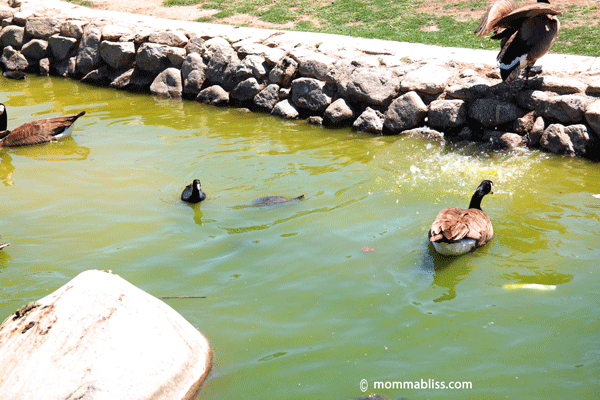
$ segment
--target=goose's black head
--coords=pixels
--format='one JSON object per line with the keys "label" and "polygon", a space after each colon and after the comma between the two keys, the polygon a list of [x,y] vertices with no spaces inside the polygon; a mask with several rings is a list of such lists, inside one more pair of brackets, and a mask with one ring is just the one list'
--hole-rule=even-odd
{"label": "goose's black head", "polygon": [[481,209],[481,201],[485,195],[493,193],[493,182],[489,180],[483,180],[478,187],[475,192],[472,198],[470,203],[469,208]]}
{"label": "goose's black head", "polygon": [[0,103],[0,131],[4,131],[7,130],[7,118],[6,109],[4,105],[5,104]]}
{"label": "goose's black head", "polygon": [[545,3],[550,4],[549,1],[550,0],[539,0],[536,2],[541,3]]}
{"label": "goose's black head", "polygon": [[199,179],[194,179],[192,184],[193,186],[196,190],[200,190],[201,188],[201,183]]}

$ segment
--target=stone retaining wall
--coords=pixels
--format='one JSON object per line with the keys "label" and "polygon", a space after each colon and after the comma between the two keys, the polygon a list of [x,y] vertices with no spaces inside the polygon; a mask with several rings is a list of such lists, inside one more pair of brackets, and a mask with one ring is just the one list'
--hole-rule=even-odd
{"label": "stone retaining wall", "polygon": [[311,123],[333,126],[350,125],[356,130],[376,134],[416,133],[438,140],[469,140],[483,143],[494,148],[511,150],[524,147],[539,147],[550,152],[600,159],[600,65],[577,71],[555,71],[527,81],[502,83],[496,67],[485,64],[450,61],[439,63],[374,49],[339,53],[325,42],[312,45],[283,43],[277,41],[278,32],[253,38],[231,39],[194,29],[181,29],[179,21],[169,21],[170,27],[118,22],[103,15],[94,15],[93,10],[70,12],[46,6],[55,2],[9,0],[8,5],[1,5],[0,62],[5,70],[20,70],[67,77],[120,89],[178,98],[194,99],[208,104],[246,107],[286,118],[305,118]]}

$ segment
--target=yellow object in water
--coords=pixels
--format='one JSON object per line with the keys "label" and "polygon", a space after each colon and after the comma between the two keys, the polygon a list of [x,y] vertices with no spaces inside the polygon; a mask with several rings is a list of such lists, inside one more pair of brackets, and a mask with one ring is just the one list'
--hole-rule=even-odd
{"label": "yellow object in water", "polygon": [[505,284],[502,288],[509,289],[526,289],[545,290],[556,290],[556,285],[533,284],[530,283],[528,284]]}

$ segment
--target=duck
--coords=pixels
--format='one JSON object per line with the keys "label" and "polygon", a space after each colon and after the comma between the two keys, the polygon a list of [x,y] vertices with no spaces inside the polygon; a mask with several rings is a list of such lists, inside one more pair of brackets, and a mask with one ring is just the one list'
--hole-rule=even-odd
{"label": "duck", "polygon": [[58,139],[68,136],[72,133],[73,125],[78,118],[85,115],[85,111],[73,115],[50,118],[27,122],[11,130],[7,130],[7,113],[5,105],[0,102],[0,147],[13,147],[38,144],[56,141]]}
{"label": "duck", "polygon": [[257,206],[265,206],[285,203],[297,200],[302,200],[306,196],[302,195],[296,197],[290,198],[283,196],[267,196],[258,198],[253,201],[253,204]]}
{"label": "duck", "polygon": [[11,70],[9,71],[4,71],[2,75],[3,75],[3,77],[16,80],[22,80],[26,78],[27,76],[24,72],[20,71]]}
{"label": "duck", "polygon": [[468,209],[462,209],[454,207],[449,207],[444,209],[439,212],[428,233],[429,240],[433,245],[436,251],[442,255],[451,256],[456,256],[471,252],[484,245],[493,237],[493,229],[492,224],[489,218],[481,209],[481,202],[484,196],[493,192],[493,182],[489,180],[483,180],[475,191],[471,199]]}
{"label": "duck", "polygon": [[549,51],[560,30],[560,22],[557,16],[563,15],[561,11],[550,4],[548,0],[537,0],[537,2],[520,6],[513,0],[495,0],[488,8],[475,32],[479,38],[493,32],[492,40],[500,40],[501,50],[497,57],[501,77],[503,81],[511,81],[516,79],[524,68],[526,80],[532,75],[541,73],[541,67],[533,68],[535,62]]}
{"label": "duck", "polygon": [[206,194],[201,188],[201,183],[199,179],[194,179],[192,183],[186,186],[181,195],[181,200],[190,203],[197,203],[202,201],[206,199]]}

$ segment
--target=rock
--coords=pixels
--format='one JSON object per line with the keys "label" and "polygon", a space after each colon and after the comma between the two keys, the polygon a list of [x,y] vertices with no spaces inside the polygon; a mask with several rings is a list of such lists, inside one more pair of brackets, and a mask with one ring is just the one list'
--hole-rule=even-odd
{"label": "rock", "polygon": [[368,106],[363,113],[355,120],[353,124],[353,128],[358,131],[375,134],[382,134],[383,130],[383,126],[384,116],[381,112],[373,109]]}
{"label": "rock", "polygon": [[495,127],[513,121],[518,118],[522,117],[524,113],[515,105],[511,103],[508,103],[493,99],[485,98],[475,100],[471,105],[469,109],[469,117],[475,120],[485,127]]}
{"label": "rock", "polygon": [[64,77],[74,76],[77,70],[76,67],[76,57],[70,57],[72,58],[67,58],[61,61],[55,62],[55,67],[57,75]]}
{"label": "rock", "polygon": [[515,133],[503,133],[499,139],[499,143],[504,149],[509,150],[513,150],[525,147],[527,142],[526,138],[522,136]]}
{"label": "rock", "polygon": [[590,125],[597,136],[600,136],[600,100],[597,100],[590,104],[589,104],[586,110],[585,116],[586,122]]}
{"label": "rock", "polygon": [[107,79],[110,80],[109,86],[116,89],[127,89],[129,86],[135,69],[131,68],[124,72],[119,75],[117,71],[111,70],[107,68],[103,67],[104,71],[101,72],[106,75]]}
{"label": "rock", "polygon": [[34,38],[38,38],[47,39],[51,36],[55,34],[60,33],[60,29],[61,23],[58,19],[50,17],[35,17],[27,19],[25,30],[28,35]]}
{"label": "rock", "polygon": [[331,103],[332,99],[325,87],[326,86],[325,82],[312,78],[297,78],[292,83],[292,101],[297,107],[308,109],[315,112],[323,112]]}
{"label": "rock", "polygon": [[190,53],[183,62],[182,66],[183,94],[186,95],[196,97],[202,88],[205,80],[205,70],[206,66],[203,61],[201,56],[197,53]]}
{"label": "rock", "polygon": [[101,32],[99,28],[93,25],[89,25],[84,28],[83,35],[77,53],[77,67],[78,71],[85,75],[96,69],[101,60],[100,52]]}
{"label": "rock", "polygon": [[326,81],[326,77],[331,67],[335,63],[335,59],[324,54],[312,51],[301,49],[292,52],[292,56],[298,63],[300,75],[304,77],[315,78],[322,81]]}
{"label": "rock", "polygon": [[588,88],[587,86],[586,94],[590,96],[600,96],[600,78],[589,83]]}
{"label": "rock", "polygon": [[10,25],[1,29],[0,36],[0,47],[6,47],[10,46],[16,50],[20,50],[23,44],[24,33],[25,29],[19,26]]}
{"label": "rock", "polygon": [[387,106],[398,95],[400,88],[400,77],[393,71],[387,68],[351,68],[343,70],[344,64],[338,62],[335,73],[332,76],[336,83],[339,94],[351,101],[365,102],[368,104],[378,106]]}
{"label": "rock", "polygon": [[279,86],[276,84],[270,84],[262,90],[254,97],[253,101],[255,105],[263,109],[270,111],[272,110],[279,100]]}
{"label": "rock", "polygon": [[413,91],[411,91],[402,96],[399,97],[392,102],[385,113],[384,126],[391,131],[397,133],[416,127],[421,123],[427,114],[427,108],[417,93]]}
{"label": "rock", "polygon": [[168,60],[171,64],[173,66],[180,68],[182,65],[186,57],[186,54],[185,49],[181,48],[173,47],[167,47],[166,52]]}
{"label": "rock", "polygon": [[434,65],[428,64],[410,72],[401,80],[401,89],[405,91],[414,91],[429,94],[438,94],[444,91],[453,73],[445,68]]}
{"label": "rock", "polygon": [[235,74],[240,64],[240,61],[237,54],[227,41],[221,38],[215,38],[205,42],[206,47],[203,57],[207,66],[206,71],[206,77],[209,82],[216,83],[226,89],[231,89],[234,85]]}
{"label": "rock", "polygon": [[181,71],[176,68],[167,68],[156,77],[150,87],[150,92],[155,95],[164,96],[172,98],[182,98],[182,84]]}
{"label": "rock", "polygon": [[25,10],[15,12],[13,15],[12,22],[13,25],[21,26],[25,27],[27,20],[37,15],[34,10],[29,9],[25,9]]}
{"label": "rock", "polygon": [[205,47],[205,40],[201,37],[198,36],[194,33],[190,33],[188,42],[185,48],[187,54],[196,53],[200,55],[202,55],[204,51]]}
{"label": "rock", "polygon": [[532,111],[517,119],[513,123],[513,128],[514,132],[519,133],[517,134],[525,135],[530,132],[533,127],[535,119],[535,113],[536,112]]}
{"label": "rock", "polygon": [[563,94],[585,93],[587,85],[579,81],[574,79],[570,79],[562,78],[554,76],[543,76],[537,79],[540,83],[540,90],[544,91],[548,91]]}
{"label": "rock", "polygon": [[465,124],[467,119],[467,104],[462,100],[435,100],[429,105],[428,116],[428,125],[434,128],[446,129],[447,128],[456,128]]}
{"label": "rock", "polygon": [[266,78],[268,70],[267,69],[268,67],[265,60],[262,56],[254,55],[247,55],[241,62],[235,74],[237,79],[245,79],[249,77],[253,77],[257,79],[262,80]]}
{"label": "rock", "polygon": [[4,69],[9,70],[24,71],[29,65],[27,59],[21,53],[14,49],[10,46],[3,48],[2,58],[0,58],[0,62],[4,67]]}
{"label": "rock", "polygon": [[542,117],[538,117],[533,124],[532,128],[528,135],[528,145],[533,147],[534,146],[538,146],[545,129],[545,123]]}
{"label": "rock", "polygon": [[245,80],[239,83],[234,87],[230,93],[230,99],[234,99],[242,102],[253,99],[264,87],[263,85],[259,84],[256,78],[252,77]]}
{"label": "rock", "polygon": [[581,156],[585,155],[591,143],[590,137],[587,130],[586,126],[582,124],[578,124],[576,125],[572,125],[565,127],[564,131],[569,137],[576,155]]}
{"label": "rock", "polygon": [[557,120],[563,123],[575,123],[579,122],[583,119],[587,105],[587,101],[585,97],[576,95],[565,95],[559,96],[551,97],[545,102],[541,111],[541,115],[547,118]]}
{"label": "rock", "polygon": [[88,22],[80,20],[69,20],[65,22],[60,26],[60,33],[62,36],[71,37],[79,40],[83,35],[84,29]]}
{"label": "rock", "polygon": [[269,76],[269,82],[275,84],[279,85],[281,87],[288,87],[291,83],[296,74],[298,66],[297,62],[290,57],[285,58],[270,71]]}
{"label": "rock", "polygon": [[151,43],[143,43],[138,50],[135,59],[137,67],[143,70],[155,73],[157,73],[165,68],[168,63],[167,46],[161,44]]}
{"label": "rock", "polygon": [[50,62],[48,58],[43,58],[39,60],[39,74],[42,76],[48,76],[50,71]]}
{"label": "rock", "polygon": [[114,42],[103,40],[100,46],[100,55],[103,60],[114,69],[118,69],[131,66],[136,55],[134,42]]}
{"label": "rock", "polygon": [[217,85],[214,85],[200,91],[196,99],[196,100],[206,104],[217,105],[217,106],[226,105],[229,103],[229,94],[221,87]]}
{"label": "rock", "polygon": [[151,32],[149,36],[148,41],[151,43],[163,44],[169,46],[182,48],[186,46],[188,42],[188,38],[184,34],[180,32],[168,31],[161,31],[157,32]]}
{"label": "rock", "polygon": [[193,397],[210,370],[212,362],[212,351],[206,338],[179,314],[163,302],[137,288],[116,275],[106,272],[90,270],[82,273],[54,292],[36,302],[31,302],[6,319],[0,326],[0,392],[2,398],[19,399],[115,398],[142,399],[185,399]]}
{"label": "rock", "polygon": [[563,154],[570,156],[574,156],[575,154],[572,143],[569,137],[565,132],[564,126],[560,124],[550,124],[544,131],[540,141],[540,147],[543,149],[554,153]]}
{"label": "rock", "polygon": [[321,126],[323,125],[323,118],[319,116],[309,116],[306,120],[306,121],[308,124]]}
{"label": "rock", "polygon": [[0,5],[0,20],[11,19],[12,19],[16,11],[13,8],[2,5]]}
{"label": "rock", "polygon": [[518,105],[524,108],[531,110],[541,109],[546,102],[549,101],[550,97],[546,92],[535,90],[531,90],[527,91],[523,91],[518,93],[517,97],[517,101]]}
{"label": "rock", "polygon": [[271,112],[272,115],[279,116],[288,119],[295,119],[299,117],[299,113],[293,105],[286,99],[277,103]]}
{"label": "rock", "polygon": [[352,119],[354,115],[354,111],[352,109],[342,97],[329,105],[326,109],[324,115],[325,120],[327,123],[336,125],[342,123],[347,122]]}
{"label": "rock", "polygon": [[490,84],[487,79],[476,76],[464,79],[446,89],[446,94],[451,97],[463,100],[471,101],[472,100],[483,97],[490,91]]}
{"label": "rock", "polygon": [[427,127],[420,127],[411,129],[402,132],[403,135],[411,135],[420,136],[424,139],[437,142],[440,144],[444,145],[445,141],[443,133],[431,129]]}
{"label": "rock", "polygon": [[48,42],[44,40],[38,39],[32,39],[24,45],[21,51],[23,55],[30,59],[39,60],[47,56]]}
{"label": "rock", "polygon": [[133,31],[131,29],[118,25],[107,24],[102,27],[102,40],[107,41],[117,41],[123,36],[128,36],[133,34]]}
{"label": "rock", "polygon": [[273,66],[281,64],[286,57],[286,52],[280,48],[274,47],[276,48],[269,47],[263,44],[255,43],[245,43],[236,49],[238,54],[242,57],[246,57],[250,55],[255,55],[264,58],[269,65]]}
{"label": "rock", "polygon": [[66,58],[77,43],[77,39],[69,37],[60,36],[56,35],[57,36],[51,36],[48,40],[48,44],[54,56],[57,60],[62,60]]}

